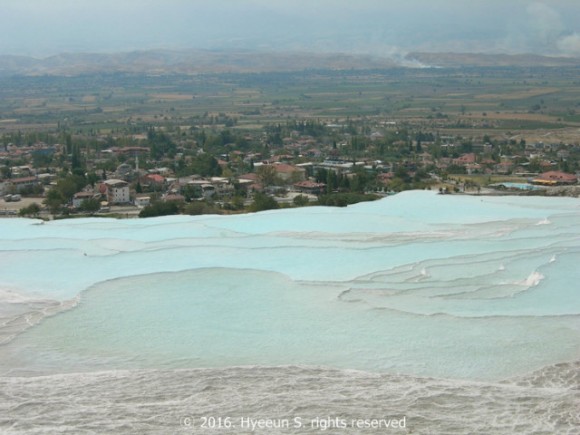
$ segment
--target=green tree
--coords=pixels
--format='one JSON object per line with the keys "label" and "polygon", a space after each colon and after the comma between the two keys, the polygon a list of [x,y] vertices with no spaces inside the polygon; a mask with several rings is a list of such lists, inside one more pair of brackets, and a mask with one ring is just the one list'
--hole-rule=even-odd
{"label": "green tree", "polygon": [[219,209],[214,206],[214,205],[209,203],[205,201],[194,201],[187,205],[184,211],[186,214],[193,215],[215,214],[219,214]]}
{"label": "green tree", "polygon": [[82,188],[86,186],[87,181],[85,177],[80,175],[70,175],[65,178],[58,181],[55,187],[62,195],[65,201],[70,201],[75,193],[79,192]]}
{"label": "green tree", "polygon": [[172,215],[179,214],[180,210],[180,204],[174,201],[165,202],[163,201],[157,201],[147,206],[139,213],[139,217],[142,218],[161,216]]}
{"label": "green tree", "polygon": [[58,189],[54,188],[49,190],[43,202],[49,209],[51,214],[58,214],[62,209],[66,201],[61,192]]}
{"label": "green tree", "polygon": [[[222,170],[218,162],[210,153],[205,153],[200,155],[195,158],[187,169],[186,168],[187,175],[191,174],[195,174],[200,175],[205,177],[218,176],[222,175]],[[185,175],[182,171],[181,173]]]}
{"label": "green tree", "polygon": [[94,198],[93,198],[82,201],[79,207],[79,210],[85,212],[92,214],[96,212],[100,209],[100,201]]}
{"label": "green tree", "polygon": [[148,131],[148,140],[149,146],[151,150],[151,155],[154,159],[158,160],[165,156],[172,157],[175,155],[177,147],[176,145],[166,133],[155,130],[152,126]]}
{"label": "green tree", "polygon": [[4,166],[0,167],[0,179],[8,179],[12,177],[12,171],[10,167],[8,166]]}
{"label": "green tree", "polygon": [[87,183],[94,187],[95,185],[99,180],[99,176],[94,172],[90,172],[87,176],[87,180],[86,178]]}
{"label": "green tree", "polygon": [[274,209],[278,209],[279,205],[274,198],[264,194],[257,192],[254,197],[254,200],[250,207],[250,211],[255,212]]}
{"label": "green tree", "polygon": [[81,158],[80,146],[78,144],[74,144],[72,147],[71,162],[71,169],[73,173],[84,173]]}
{"label": "green tree", "polygon": [[293,198],[293,204],[298,207],[302,207],[307,205],[309,204],[309,200],[307,196],[303,195],[299,195]]}
{"label": "green tree", "polygon": [[244,207],[244,198],[240,196],[236,195],[232,200],[232,205],[235,210],[242,210]]}
{"label": "green tree", "polygon": [[53,159],[53,155],[51,154],[45,154],[38,152],[34,152],[32,155],[32,159],[33,167],[37,168],[46,167],[47,167],[52,163]]}
{"label": "green tree", "polygon": [[272,165],[261,165],[256,171],[256,173],[260,182],[264,187],[274,185],[276,181],[277,173],[276,168]]}
{"label": "green tree", "polygon": [[348,205],[357,203],[359,202],[372,201],[376,200],[380,198],[379,196],[370,194],[352,193],[332,193],[334,194],[319,195],[319,205],[331,206],[344,207]]}
{"label": "green tree", "polygon": [[20,208],[19,215],[22,216],[36,216],[40,213],[41,209],[40,205],[36,203],[33,203],[28,206],[21,209]]}

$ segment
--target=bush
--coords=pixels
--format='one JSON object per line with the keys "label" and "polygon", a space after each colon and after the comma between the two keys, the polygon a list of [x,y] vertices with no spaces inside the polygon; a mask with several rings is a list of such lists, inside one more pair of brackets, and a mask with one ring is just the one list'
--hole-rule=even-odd
{"label": "bush", "polygon": [[39,214],[41,210],[41,209],[40,205],[36,203],[33,203],[28,206],[20,209],[19,214],[21,216],[35,216]]}
{"label": "bush", "polygon": [[329,206],[346,207],[346,206],[360,202],[373,201],[379,199],[380,197],[376,195],[370,194],[348,193],[339,193],[335,194],[331,194],[323,195],[319,196],[318,202],[320,205]]}
{"label": "bush", "polygon": [[139,217],[142,218],[161,216],[180,214],[180,208],[178,203],[172,201],[168,202],[158,201],[147,206],[139,213]]}
{"label": "bush", "polygon": [[79,207],[80,212],[81,211],[86,212],[91,214],[97,212],[100,208],[100,201],[94,198],[93,198],[82,201]]}
{"label": "bush", "polygon": [[217,214],[219,214],[220,210],[212,204],[202,201],[196,201],[189,204],[185,207],[184,213],[191,215]]}
{"label": "bush", "polygon": [[301,195],[297,195],[299,196],[294,197],[293,202],[294,205],[298,207],[300,207],[305,206],[309,204],[309,200],[307,196]]}
{"label": "bush", "polygon": [[264,194],[260,193],[256,193],[254,197],[254,201],[250,207],[250,211],[255,212],[274,209],[278,209],[279,205],[274,198]]}

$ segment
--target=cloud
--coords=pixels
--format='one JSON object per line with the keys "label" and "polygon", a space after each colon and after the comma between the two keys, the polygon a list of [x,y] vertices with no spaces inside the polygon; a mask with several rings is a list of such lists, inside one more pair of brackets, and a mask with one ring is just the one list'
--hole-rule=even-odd
{"label": "cloud", "polygon": [[562,14],[546,4],[540,3],[533,3],[527,9],[528,14],[531,19],[530,24],[534,30],[534,42],[542,48],[549,54],[563,54],[571,56],[580,56],[580,34],[576,32],[571,34],[565,35],[567,29],[563,22]]}
{"label": "cloud", "polygon": [[279,50],[341,51],[388,55],[392,47],[400,47],[402,51],[525,52],[577,55],[576,34],[580,34],[580,9],[576,0],[356,0],[211,0],[9,0],[0,0],[0,53],[27,54],[42,56],[68,51],[117,51],[154,48],[239,48]]}
{"label": "cloud", "polygon": [[536,41],[544,45],[548,46],[554,43],[562,33],[564,31],[564,27],[560,13],[551,7],[541,3],[534,3],[528,6],[527,11],[530,29]]}
{"label": "cloud", "polygon": [[554,0],[549,3],[535,1],[520,5],[519,9],[514,9],[508,25],[508,30],[505,37],[499,40],[494,49],[502,52],[513,53],[533,53],[547,55],[578,55],[576,32],[577,27],[576,20],[578,11],[570,11],[568,2]]}
{"label": "cloud", "polygon": [[574,33],[564,37],[558,40],[557,45],[559,50],[564,54],[572,56],[580,56],[580,33]]}

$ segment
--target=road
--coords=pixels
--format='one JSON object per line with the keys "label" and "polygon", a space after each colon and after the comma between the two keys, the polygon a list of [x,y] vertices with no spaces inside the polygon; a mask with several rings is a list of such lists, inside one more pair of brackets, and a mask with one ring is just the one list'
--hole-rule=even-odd
{"label": "road", "polygon": [[[20,209],[21,209],[35,203],[43,207],[42,202],[43,204],[44,197],[26,197],[16,202],[7,202],[2,198],[0,201],[0,217],[5,216],[18,216]],[[121,206],[114,206],[110,207],[110,212],[99,214],[96,215],[100,216],[106,216],[110,214],[116,217],[135,218],[137,217],[141,209],[132,205],[125,205]],[[48,212],[41,212],[41,217],[44,218],[52,219],[52,215],[48,214]]]}

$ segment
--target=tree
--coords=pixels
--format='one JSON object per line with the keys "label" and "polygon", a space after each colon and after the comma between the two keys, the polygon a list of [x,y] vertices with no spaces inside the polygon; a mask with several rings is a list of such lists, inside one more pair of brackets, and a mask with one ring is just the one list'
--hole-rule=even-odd
{"label": "tree", "polygon": [[72,147],[71,162],[71,168],[74,174],[75,173],[80,173],[84,172],[82,166],[80,148],[78,144],[74,144]]}
{"label": "tree", "polygon": [[184,212],[189,215],[194,215],[215,214],[219,214],[219,209],[214,206],[214,205],[209,203],[205,201],[194,201],[189,204],[185,207]]}
{"label": "tree", "polygon": [[273,165],[264,165],[257,168],[256,173],[260,182],[264,187],[275,184],[276,179],[277,175],[277,171]]}
{"label": "tree", "polygon": [[50,165],[52,163],[53,159],[53,155],[51,154],[46,154],[39,152],[33,152],[32,155],[32,162],[34,167],[37,168],[46,167]]}
{"label": "tree", "polygon": [[58,181],[55,187],[61,194],[65,201],[69,201],[75,193],[79,192],[83,187],[85,187],[87,182],[85,177],[80,175],[70,175],[65,178]]}
{"label": "tree", "polygon": [[380,198],[379,196],[370,194],[352,193],[334,193],[330,194],[320,195],[318,201],[320,205],[330,206],[343,207],[360,202],[369,201],[373,201]]}
{"label": "tree", "polygon": [[191,164],[186,170],[189,174],[197,174],[205,177],[218,176],[222,175],[222,170],[218,162],[210,153],[205,153],[198,156],[193,160]]}
{"label": "tree", "polygon": [[65,137],[65,139],[66,153],[70,155],[71,153],[72,155],[72,138],[70,134],[66,134]]}
{"label": "tree", "polygon": [[298,207],[300,207],[305,206],[309,204],[309,200],[307,196],[303,195],[299,195],[293,198],[293,204]]}
{"label": "tree", "polygon": [[151,150],[151,155],[154,159],[158,160],[165,156],[174,157],[177,147],[175,143],[171,139],[168,135],[163,132],[159,132],[152,127],[148,131],[148,138],[149,146]]}
{"label": "tree", "polygon": [[61,192],[56,188],[49,190],[45,199],[43,202],[49,209],[52,214],[58,214],[61,210],[66,201]]}
{"label": "tree", "polygon": [[250,211],[255,212],[273,209],[278,209],[279,205],[274,198],[264,194],[260,193],[255,193],[254,200],[250,207]]}
{"label": "tree", "polygon": [[1,167],[0,168],[0,179],[7,179],[11,178],[12,174],[12,171],[10,167],[8,166],[3,166]]}
{"label": "tree", "polygon": [[180,204],[174,201],[162,202],[164,201],[157,201],[147,206],[139,213],[139,217],[142,218],[152,217],[159,216],[174,215],[180,213]]}
{"label": "tree", "polygon": [[99,180],[99,176],[94,172],[92,172],[87,175],[87,183],[94,187],[94,186]]}
{"label": "tree", "polygon": [[79,207],[79,210],[85,212],[92,214],[96,212],[100,209],[100,203],[97,199],[94,198],[83,200]]}
{"label": "tree", "polygon": [[33,203],[28,206],[21,209],[20,208],[19,215],[22,216],[36,216],[40,213],[41,209],[40,205],[36,203]]}

